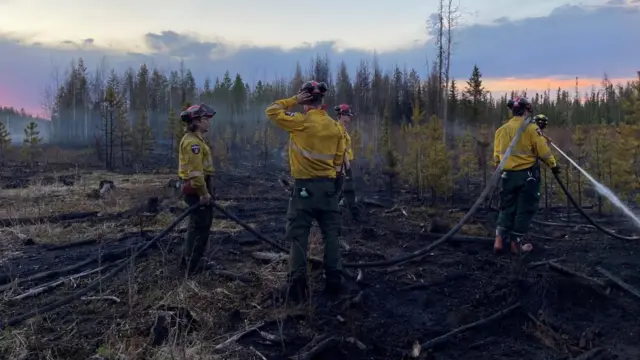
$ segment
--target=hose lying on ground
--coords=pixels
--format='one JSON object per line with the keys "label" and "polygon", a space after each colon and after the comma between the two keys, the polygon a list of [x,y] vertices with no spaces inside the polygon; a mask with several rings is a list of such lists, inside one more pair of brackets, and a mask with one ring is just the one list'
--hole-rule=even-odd
{"label": "hose lying on ground", "polygon": [[586,220],[597,229],[603,233],[609,236],[617,239],[631,241],[635,241],[640,240],[640,237],[630,237],[624,236],[617,234],[610,230],[605,228],[596,221],[580,207],[577,201],[576,201],[560,178],[559,174],[553,173],[554,176],[557,182],[568,199]]}
{"label": "hose lying on ground", "polygon": [[[491,194],[500,176],[505,163],[509,157],[515,145],[519,140],[524,130],[530,123],[530,118],[524,120],[522,125],[518,129],[512,141],[503,156],[502,160],[496,169],[483,192],[470,209],[458,223],[445,235],[428,246],[412,253],[387,260],[381,261],[353,263],[343,263],[344,268],[359,268],[388,267],[398,265],[423,256],[447,241],[454,236],[478,209],[487,196]],[[220,211],[259,239],[284,252],[288,252],[288,249],[263,235],[218,205],[214,204],[215,208]]]}
{"label": "hose lying on ground", "polygon": [[[25,314],[6,320],[0,320],[0,331],[12,326],[19,324],[24,321],[39,315],[45,314],[55,310],[71,302],[100,287],[102,283],[113,278],[124,269],[130,262],[126,261],[101,278],[95,280],[90,284],[84,288],[77,291],[59,300]],[[156,243],[159,240],[165,236],[192,212],[201,205],[198,204],[190,207],[173,221],[170,225],[148,242],[137,249],[135,253],[131,255],[130,260],[134,259]]]}

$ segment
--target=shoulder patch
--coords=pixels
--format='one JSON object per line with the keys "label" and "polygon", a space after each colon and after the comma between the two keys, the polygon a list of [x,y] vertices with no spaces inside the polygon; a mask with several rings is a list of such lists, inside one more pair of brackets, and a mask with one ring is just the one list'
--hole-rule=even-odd
{"label": "shoulder patch", "polygon": [[194,144],[192,145],[191,146],[191,150],[193,154],[199,154],[201,149],[200,150],[200,146],[198,144]]}
{"label": "shoulder patch", "polygon": [[296,113],[294,112],[290,112],[286,111],[285,114],[286,115],[291,117],[295,116]]}

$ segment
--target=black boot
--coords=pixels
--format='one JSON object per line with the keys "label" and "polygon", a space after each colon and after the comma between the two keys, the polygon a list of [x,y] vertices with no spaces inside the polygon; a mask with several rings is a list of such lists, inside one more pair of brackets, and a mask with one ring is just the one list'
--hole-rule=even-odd
{"label": "black boot", "polygon": [[327,271],[325,275],[326,276],[325,283],[325,292],[330,295],[335,296],[342,294],[344,290],[344,282],[343,277],[341,271],[337,271]]}
{"label": "black boot", "polygon": [[307,301],[309,297],[309,290],[308,286],[307,279],[300,277],[296,278],[291,278],[289,282],[285,296],[285,300],[288,300],[295,303],[301,303]]}

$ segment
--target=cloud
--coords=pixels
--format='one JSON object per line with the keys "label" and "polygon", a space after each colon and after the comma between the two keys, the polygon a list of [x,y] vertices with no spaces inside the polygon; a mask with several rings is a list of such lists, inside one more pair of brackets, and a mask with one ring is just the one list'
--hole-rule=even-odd
{"label": "cloud", "polygon": [[[548,16],[518,20],[500,18],[489,24],[475,24],[455,30],[455,50],[452,61],[452,75],[458,79],[466,79],[475,63],[486,78],[573,78],[577,76],[587,78],[599,78],[605,71],[613,78],[634,77],[640,56],[640,47],[636,46],[640,32],[640,9],[639,0],[612,0],[609,4],[596,7],[564,5],[553,10]],[[316,54],[329,56],[335,69],[338,61],[344,60],[353,71],[362,58],[371,58],[372,53],[353,49],[340,50],[336,43],[330,41],[304,45],[288,50],[278,48],[230,44],[218,39],[205,39],[195,34],[183,34],[168,30],[158,33],[150,32],[142,36],[142,46],[135,51],[126,52],[115,46],[98,46],[101,39],[68,40],[57,44],[42,44],[15,34],[0,34],[0,53],[7,54],[0,57],[0,103],[7,102],[22,106],[30,110],[39,107],[41,89],[52,81],[51,72],[54,64],[65,69],[72,58],[83,57],[91,69],[106,55],[108,66],[122,69],[130,66],[137,68],[143,61],[164,70],[176,69],[181,58],[201,82],[205,76],[220,76],[227,70],[240,73],[250,84],[261,79],[267,80],[291,75],[298,60],[305,68]],[[396,64],[401,67],[414,68],[423,74],[427,71],[426,60],[435,61],[435,48],[431,40],[416,47],[378,54],[379,63],[387,69]]]}

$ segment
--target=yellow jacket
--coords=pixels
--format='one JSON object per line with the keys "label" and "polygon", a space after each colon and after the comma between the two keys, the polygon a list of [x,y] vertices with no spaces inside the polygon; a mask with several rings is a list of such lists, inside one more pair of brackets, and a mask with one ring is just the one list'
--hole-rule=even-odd
{"label": "yellow jacket", "polygon": [[[531,167],[536,163],[538,158],[542,160],[551,167],[555,167],[557,164],[555,159],[551,152],[546,140],[538,126],[534,123],[530,123],[523,132],[518,142],[514,147],[509,157],[505,163],[504,170],[509,171],[514,171],[526,169]],[[514,117],[498,129],[495,134],[494,145],[494,162],[496,166],[502,161],[503,156],[521,125],[525,118],[521,117]]]}
{"label": "yellow jacket", "polygon": [[181,140],[179,147],[179,167],[178,176],[183,180],[188,180],[192,188],[201,196],[206,195],[208,191],[205,181],[205,176],[212,175],[214,171],[212,160],[212,155],[211,150],[199,133],[187,132]]}
{"label": "yellow jacket", "polygon": [[346,156],[349,161],[352,161],[354,158],[352,147],[351,138],[346,128],[344,125],[338,122],[338,124],[343,132],[344,137],[345,141],[346,152]]}
{"label": "yellow jacket", "polygon": [[345,146],[344,135],[338,124],[324,110],[313,109],[304,114],[287,111],[297,104],[296,96],[276,101],[265,110],[266,114],[276,125],[289,133],[289,155],[291,172],[293,179],[330,178],[335,178],[337,173],[341,168],[344,160]]}

